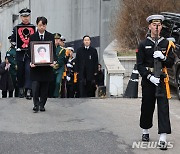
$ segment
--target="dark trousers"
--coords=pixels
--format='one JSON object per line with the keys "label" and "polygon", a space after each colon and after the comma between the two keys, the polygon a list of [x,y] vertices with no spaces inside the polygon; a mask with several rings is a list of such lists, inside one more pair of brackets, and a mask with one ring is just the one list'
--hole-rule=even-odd
{"label": "dark trousers", "polygon": [[60,84],[61,88],[61,91],[60,92],[61,98],[66,98],[67,96],[67,92],[66,79],[62,79],[61,82],[61,86]]}
{"label": "dark trousers", "polygon": [[11,73],[11,79],[12,77],[13,84],[15,91],[14,96],[17,97],[18,97],[19,90],[18,87],[17,82],[17,78],[16,80],[17,76],[16,75],[12,75]]}
{"label": "dark trousers", "polygon": [[31,89],[32,80],[31,82],[30,77],[30,60],[28,57],[23,60],[25,61],[17,61],[17,66],[18,68],[17,73],[18,87],[21,88]]}
{"label": "dark trousers", "polygon": [[[153,125],[153,115],[155,107],[155,103],[157,99],[158,122],[158,134],[163,133],[171,134],[171,128],[169,114],[169,103],[167,98],[165,97],[167,96],[155,98],[157,97],[155,97],[156,86],[148,80],[147,79],[143,79],[142,82],[142,103],[141,108],[140,123],[140,127],[144,129],[148,129],[152,127]],[[165,86],[164,88],[164,92],[166,92],[165,90]]]}
{"label": "dark trousers", "polygon": [[24,62],[22,61],[17,61],[17,65],[18,69],[17,74],[18,86],[19,88],[23,88],[24,86],[25,70],[24,67]]}
{"label": "dark trousers", "polygon": [[71,84],[66,84],[67,90],[67,98],[74,98],[74,87],[73,83]]}
{"label": "dark trousers", "polygon": [[82,80],[80,80],[79,83],[79,89],[80,97],[95,97],[95,83],[92,81],[87,81],[84,79]]}
{"label": "dark trousers", "polygon": [[77,82],[78,83],[74,83],[74,96],[75,98],[79,98],[79,83]]}
{"label": "dark trousers", "polygon": [[[2,98],[7,98],[7,91],[2,91]],[[13,91],[8,91],[9,93],[9,97],[13,97]]]}
{"label": "dark trousers", "polygon": [[33,81],[32,84],[32,88],[33,98],[34,106],[37,107],[43,108],[45,105],[47,100],[48,94],[49,82],[43,82],[37,81]]}
{"label": "dark trousers", "polygon": [[49,98],[53,98],[54,96],[54,92],[56,84],[56,74],[54,74],[54,77],[53,82],[52,80],[49,84],[48,96]]}

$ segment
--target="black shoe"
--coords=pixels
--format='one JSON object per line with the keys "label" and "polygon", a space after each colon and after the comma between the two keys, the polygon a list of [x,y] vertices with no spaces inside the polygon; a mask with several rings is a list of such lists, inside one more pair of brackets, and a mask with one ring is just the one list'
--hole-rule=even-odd
{"label": "black shoe", "polygon": [[149,134],[143,134],[142,137],[142,141],[149,142]]}
{"label": "black shoe", "polygon": [[35,106],[34,108],[33,106],[34,113],[37,113],[39,110],[39,108]]}
{"label": "black shoe", "polygon": [[24,98],[24,94],[19,94],[19,98]]}
{"label": "black shoe", "polygon": [[24,90],[25,89],[21,88],[19,90],[19,98],[24,98]]}
{"label": "black shoe", "polygon": [[160,141],[158,144],[159,148],[162,150],[167,150],[167,143],[163,141]]}
{"label": "black shoe", "polygon": [[26,99],[29,100],[33,99],[32,98],[31,95],[26,95]]}
{"label": "black shoe", "polygon": [[44,107],[40,107],[40,111],[43,112],[45,112],[45,108]]}
{"label": "black shoe", "polygon": [[31,100],[33,98],[30,96],[26,96],[27,101],[28,100]]}
{"label": "black shoe", "polygon": [[31,90],[27,89],[29,90],[27,90],[26,99],[31,100],[32,99],[31,94]]}

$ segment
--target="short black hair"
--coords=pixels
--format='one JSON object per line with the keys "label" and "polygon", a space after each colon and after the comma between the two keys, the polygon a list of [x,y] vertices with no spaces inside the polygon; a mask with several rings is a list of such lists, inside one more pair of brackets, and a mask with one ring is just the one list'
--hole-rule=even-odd
{"label": "short black hair", "polygon": [[39,22],[40,22],[41,20],[43,25],[47,25],[47,19],[43,16],[39,17],[37,17],[36,22],[37,26]]}
{"label": "short black hair", "polygon": [[12,35],[8,36],[8,39],[11,40],[11,36]]}
{"label": "short black hair", "polygon": [[84,37],[83,35],[83,41],[84,39],[84,38],[88,37],[91,41],[91,37],[89,35],[85,35]]}
{"label": "short black hair", "polygon": [[37,49],[38,53],[39,53],[41,49],[45,49],[44,50],[46,53],[46,48],[44,47],[40,47]]}

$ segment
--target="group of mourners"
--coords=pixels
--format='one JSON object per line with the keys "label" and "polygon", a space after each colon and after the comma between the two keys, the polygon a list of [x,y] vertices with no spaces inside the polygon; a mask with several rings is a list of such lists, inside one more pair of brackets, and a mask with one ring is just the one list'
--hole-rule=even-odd
{"label": "group of mourners", "polygon": [[[73,47],[66,47],[65,43],[66,39],[59,33],[55,33],[53,34],[47,31],[46,28],[48,20],[44,17],[37,17],[36,22],[36,29],[33,29],[34,25],[30,23],[30,18],[31,10],[24,7],[20,12],[21,23],[14,27],[12,35],[8,37],[11,46],[7,52],[6,51],[5,59],[0,65],[0,73],[1,77],[0,82],[0,88],[2,91],[2,98],[11,97],[17,97],[29,99],[33,99],[35,109],[38,105],[39,110],[44,110],[44,106],[46,102],[47,98],[62,98],[95,97],[95,92],[98,86],[104,86],[104,74],[101,68],[101,64],[98,63],[98,57],[97,50],[91,46],[91,39],[89,35],[84,35],[82,45],[75,52]],[[32,57],[32,50],[36,50],[30,45],[34,42],[41,42],[43,43],[48,42],[52,42],[52,54],[53,62],[45,65],[37,65],[33,62]],[[45,47],[41,47],[37,49],[40,56],[44,56],[42,52],[46,52]],[[42,60],[42,63],[47,61]],[[21,45],[19,48],[19,44]]]}
{"label": "group of mourners", "polygon": [[[2,91],[2,97],[7,97],[7,91],[10,98],[13,96],[13,90],[16,97],[31,99],[32,96],[34,105],[33,109],[36,114],[39,111],[45,111],[45,105],[48,97],[52,97],[56,98],[61,97],[94,97],[96,88],[104,85],[104,75],[100,64],[98,64],[98,57],[97,50],[91,46],[91,40],[90,36],[86,35],[83,38],[83,46],[76,50],[76,57],[74,57],[74,49],[71,47],[65,47],[65,39],[61,34],[57,33],[53,34],[47,31],[46,32],[47,20],[45,17],[37,17],[36,22],[37,29],[33,34],[32,24],[30,24],[30,16],[31,10],[26,8],[19,11],[22,22],[13,28],[13,34],[8,39],[10,40],[11,46],[6,54],[5,59],[0,65],[0,75],[1,73],[0,88]],[[149,130],[153,125],[153,115],[156,101],[157,99],[158,113],[158,133],[160,134],[159,141],[160,150],[166,150],[168,145],[166,139],[167,134],[171,134],[171,127],[169,115],[169,102],[170,94],[168,88],[168,78],[167,69],[173,66],[175,58],[174,51],[175,46],[172,42],[160,36],[163,22],[165,17],[161,15],[152,15],[147,18],[148,26],[150,32],[148,36],[139,44],[137,52],[137,68],[142,78],[142,100],[140,120],[140,126],[142,129],[142,142],[150,142]],[[52,42],[53,54],[53,62],[46,65],[36,65],[32,60],[32,54],[34,48],[30,45],[34,42],[44,43],[48,41]],[[166,75],[157,77],[154,71],[155,67],[154,62],[156,59],[162,66],[162,73]],[[161,97],[156,95],[156,89],[161,85],[163,94]],[[17,36],[18,34],[23,48],[17,48]],[[39,48],[37,52],[42,52],[43,48]],[[18,31],[16,27],[22,27],[18,29]],[[27,32],[28,26],[30,27]]]}

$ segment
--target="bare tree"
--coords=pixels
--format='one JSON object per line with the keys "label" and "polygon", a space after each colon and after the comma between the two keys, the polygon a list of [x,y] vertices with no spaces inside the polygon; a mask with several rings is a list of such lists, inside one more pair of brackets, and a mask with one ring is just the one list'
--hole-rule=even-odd
{"label": "bare tree", "polygon": [[114,25],[113,30],[115,38],[118,40],[120,46],[123,47],[131,49],[135,49],[140,41],[144,38],[148,30],[148,24],[146,21],[147,16],[151,15],[152,14],[158,14],[161,12],[175,12],[179,13],[180,11],[180,0],[122,0],[122,3],[119,3],[119,10],[117,11],[117,15],[114,21]]}

